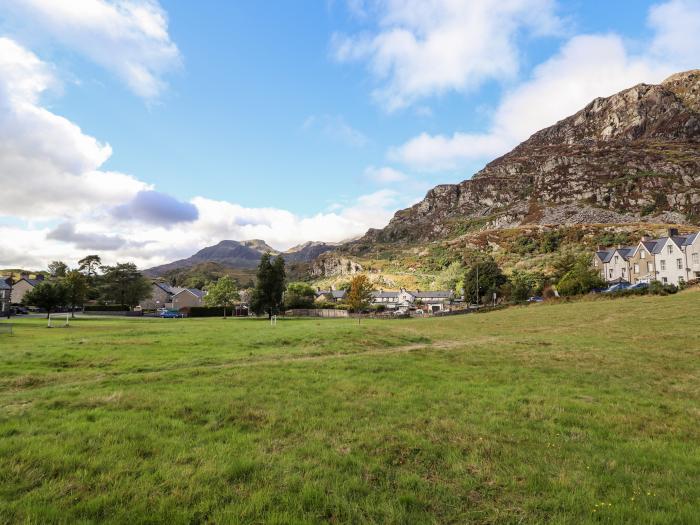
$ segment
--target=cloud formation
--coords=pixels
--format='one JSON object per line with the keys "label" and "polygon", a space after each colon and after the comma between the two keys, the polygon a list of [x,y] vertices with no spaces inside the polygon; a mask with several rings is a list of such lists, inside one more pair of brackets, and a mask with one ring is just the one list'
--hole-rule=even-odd
{"label": "cloud formation", "polygon": [[85,233],[77,232],[75,225],[68,223],[62,223],[46,235],[46,239],[60,241],[71,244],[79,249],[90,250],[104,250],[111,251],[116,250],[122,247],[126,244],[126,240],[119,236],[113,236],[96,233]]}
{"label": "cloud formation", "polygon": [[0,38],[0,185],[3,189],[3,202],[0,215],[10,215],[34,220],[81,212],[92,208],[96,203],[118,204],[149,186],[128,175],[99,170],[100,166],[109,158],[112,152],[110,147],[83,133],[79,127],[67,119],[51,112],[40,105],[40,98],[45,91],[58,84],[51,67],[25,48],[8,38]]}
{"label": "cloud formation", "polygon": [[402,172],[391,167],[386,166],[382,167],[368,166],[364,172],[366,177],[371,180],[382,184],[399,182],[407,180],[408,177]]}
{"label": "cloud formation", "polygon": [[162,76],[179,67],[182,60],[178,49],[169,36],[167,15],[156,0],[91,0],[69,1],[43,0],[3,0],[2,5],[24,18],[31,20],[34,37],[42,34],[57,41],[108,70],[124,81],[135,94],[146,99],[153,99],[160,95],[166,85]]}
{"label": "cloud formation", "polygon": [[169,227],[177,223],[192,222],[198,218],[199,214],[197,207],[190,203],[180,201],[166,194],[153,190],[139,191],[130,202],[115,207],[111,212],[114,217],[121,220],[134,220],[149,224],[158,225]]}
{"label": "cloud formation", "polygon": [[368,63],[368,69],[379,85],[372,95],[387,111],[394,111],[410,105],[423,98],[441,94],[451,91],[464,92],[477,88],[488,80],[513,78],[519,70],[520,60],[517,42],[521,35],[539,36],[554,34],[560,30],[561,23],[556,14],[554,0],[472,0],[468,1],[440,0],[379,0],[358,5],[356,1],[351,6],[355,12],[372,10],[378,20],[377,27],[370,32],[352,36],[335,34],[331,44],[333,57],[340,62],[362,61]]}
{"label": "cloud formation", "polygon": [[649,16],[649,24],[655,35],[640,52],[631,52],[622,37],[614,34],[575,36],[565,42],[555,55],[534,68],[530,78],[505,94],[494,112],[489,130],[482,133],[456,132],[450,135],[423,133],[388,151],[389,159],[419,171],[438,171],[459,169],[471,162],[491,159],[503,154],[538,130],[551,125],[581,109],[596,97],[610,95],[641,82],[657,83],[672,73],[697,66],[697,58],[700,54],[700,40],[690,35],[700,34],[700,3],[683,0],[672,0],[651,8]]}

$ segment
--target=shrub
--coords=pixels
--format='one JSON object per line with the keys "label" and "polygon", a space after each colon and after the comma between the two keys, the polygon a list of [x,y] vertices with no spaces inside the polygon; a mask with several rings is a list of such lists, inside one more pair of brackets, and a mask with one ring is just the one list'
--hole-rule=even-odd
{"label": "shrub", "polygon": [[[186,307],[181,309],[180,312],[190,317],[224,317],[224,307],[206,307],[196,306],[194,307]],[[226,312],[227,315],[235,315],[236,311],[236,308],[227,307]],[[245,309],[246,314],[247,316],[247,309]]]}
{"label": "shrub", "polygon": [[126,305],[84,305],[84,311],[87,312],[96,311],[113,312],[120,311],[118,312],[125,311],[129,311],[132,309]]}

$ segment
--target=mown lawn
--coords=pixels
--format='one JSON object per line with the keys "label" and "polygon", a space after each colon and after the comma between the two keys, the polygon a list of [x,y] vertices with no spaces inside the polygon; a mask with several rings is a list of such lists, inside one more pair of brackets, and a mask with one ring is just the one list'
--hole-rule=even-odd
{"label": "mown lawn", "polygon": [[0,335],[0,523],[650,523],[700,523],[700,292],[690,291],[676,295],[537,306],[452,318],[363,322],[360,326],[349,320],[280,320],[275,328],[263,321],[207,319],[84,319],[65,329],[46,329],[43,320],[20,320],[13,337]]}

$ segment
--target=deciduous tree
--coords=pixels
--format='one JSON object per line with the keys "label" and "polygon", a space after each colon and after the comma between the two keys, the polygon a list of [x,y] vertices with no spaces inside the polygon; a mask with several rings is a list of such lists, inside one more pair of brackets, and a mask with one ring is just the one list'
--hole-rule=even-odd
{"label": "deciduous tree", "polygon": [[224,307],[224,318],[226,318],[226,308],[234,305],[235,301],[239,300],[240,295],[234,281],[228,276],[222,276],[216,283],[209,286],[205,300],[206,304],[210,306]]}
{"label": "deciduous tree", "polygon": [[369,307],[372,297],[373,287],[367,276],[363,274],[355,275],[350,284],[350,290],[347,296],[347,302],[351,311],[358,314],[358,324],[360,321],[360,314]]}
{"label": "deciduous tree", "polygon": [[71,307],[71,317],[74,317],[74,311],[77,306],[81,306],[84,304],[88,291],[88,281],[86,276],[77,270],[73,270],[68,272],[62,280],[62,283],[66,289],[68,306],[69,304]]}
{"label": "deciduous tree", "polygon": [[68,301],[67,296],[67,291],[64,285],[59,282],[45,282],[39,284],[24,295],[22,301],[25,305],[38,307],[47,311],[47,318],[57,309],[66,305]]}

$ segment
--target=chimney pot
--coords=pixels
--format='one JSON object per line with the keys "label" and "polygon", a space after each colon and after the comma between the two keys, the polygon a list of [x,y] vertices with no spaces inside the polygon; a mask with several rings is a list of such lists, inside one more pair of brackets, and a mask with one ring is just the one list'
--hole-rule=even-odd
{"label": "chimney pot", "polygon": [[648,241],[649,239],[649,237],[647,236],[642,236],[641,241],[644,242]]}

